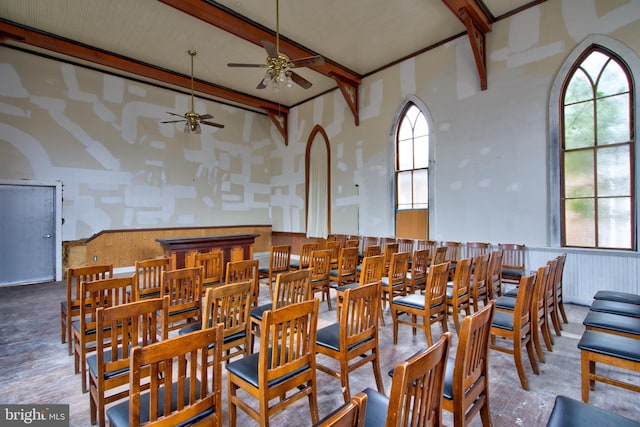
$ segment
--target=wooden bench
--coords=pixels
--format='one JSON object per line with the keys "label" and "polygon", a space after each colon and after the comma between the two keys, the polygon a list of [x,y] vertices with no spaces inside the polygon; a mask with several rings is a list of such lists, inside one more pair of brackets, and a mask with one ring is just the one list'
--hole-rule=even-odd
{"label": "wooden bench", "polygon": [[578,344],[581,354],[582,399],[586,404],[589,399],[589,391],[595,389],[595,382],[598,381],[630,390],[640,393],[640,384],[634,384],[606,376],[602,373],[596,374],[596,362],[640,373],[640,340],[623,336],[615,335],[605,332],[586,330]]}

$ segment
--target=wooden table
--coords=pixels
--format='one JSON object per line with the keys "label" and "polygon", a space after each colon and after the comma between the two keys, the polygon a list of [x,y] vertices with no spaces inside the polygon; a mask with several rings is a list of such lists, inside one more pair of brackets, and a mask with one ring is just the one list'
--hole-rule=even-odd
{"label": "wooden table", "polygon": [[170,257],[175,254],[176,260],[176,268],[184,268],[186,255],[191,251],[208,252],[212,249],[219,248],[223,250],[225,263],[231,260],[231,248],[241,247],[244,252],[244,259],[251,259],[253,256],[253,247],[255,240],[260,234],[233,234],[231,235],[221,235],[197,237],[176,238],[162,239],[156,239],[160,244],[163,250],[165,257]]}

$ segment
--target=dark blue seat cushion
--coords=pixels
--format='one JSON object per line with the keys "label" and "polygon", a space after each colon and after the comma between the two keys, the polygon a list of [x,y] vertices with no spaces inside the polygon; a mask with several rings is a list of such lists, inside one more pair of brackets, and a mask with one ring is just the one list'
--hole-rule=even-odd
{"label": "dark blue seat cushion", "polygon": [[640,318],[640,305],[632,304],[621,302],[606,300],[594,300],[590,307],[590,311],[609,313],[616,314],[633,317]]}
{"label": "dark blue seat cushion", "polygon": [[640,423],[634,421],[611,412],[583,403],[583,402],[560,395],[556,397],[553,409],[547,423],[547,427],[640,427]]}
{"label": "dark blue seat cushion", "polygon": [[409,295],[393,299],[393,304],[408,307],[422,309],[424,308],[425,298],[423,295],[413,294],[409,294]]}
{"label": "dark blue seat cushion", "polygon": [[632,338],[596,331],[588,330],[584,332],[582,337],[578,344],[579,349],[593,352],[627,360],[635,362],[640,362],[640,340]]}
{"label": "dark blue seat cushion", "polygon": [[178,330],[178,335],[183,335],[200,330],[202,329],[202,325],[201,322],[194,322]]}
{"label": "dark blue seat cushion", "polygon": [[516,299],[515,297],[506,296],[502,295],[504,296],[499,297],[495,300],[496,302],[496,308],[500,308],[513,311],[515,309]]}
{"label": "dark blue seat cushion", "polygon": [[455,357],[448,357],[446,363],[445,377],[444,382],[443,397],[449,400],[453,400],[453,378],[455,363]]}
{"label": "dark blue seat cushion", "polygon": [[[128,399],[107,409],[107,417],[113,427],[125,426],[129,426],[129,401]],[[140,400],[140,420],[141,424],[148,422],[149,408],[149,393],[142,393]],[[192,424],[199,419],[206,417],[213,413],[213,409],[209,409],[179,426],[186,426]],[[158,415],[163,415],[164,391],[162,387],[159,391],[158,405],[159,409]],[[172,410],[177,409],[177,400],[175,399],[178,383],[173,383],[172,401],[171,406]],[[199,397],[200,386],[198,384],[196,395]],[[188,404],[188,393],[185,397],[184,404]],[[189,379],[187,379],[186,382],[188,388]]]}
{"label": "dark blue seat cushion", "polygon": [[498,310],[494,310],[494,316],[492,326],[495,327],[506,330],[513,330],[514,326],[514,318],[513,313]]}
{"label": "dark blue seat cushion", "polygon": [[599,300],[607,300],[628,303],[633,304],[640,305],[640,295],[631,293],[615,291],[610,291],[602,290],[595,293],[594,299]]}
{"label": "dark blue seat cushion", "polygon": [[[90,373],[96,378],[98,370],[97,363],[97,357],[96,353],[92,353],[86,359],[88,367]],[[129,371],[128,367],[116,371],[106,372],[103,379],[109,379],[123,374]],[[112,353],[111,350],[105,350],[104,353],[104,362],[110,362]],[[122,349],[120,346],[118,349],[118,354],[117,358],[122,360]]]}
{"label": "dark blue seat cushion", "polygon": [[366,388],[364,391],[367,396],[367,401],[364,427],[379,427],[384,425],[387,417],[389,400],[388,397],[374,389]]}
{"label": "dark blue seat cushion", "polygon": [[640,335],[640,318],[637,318],[615,314],[589,311],[583,322],[583,325],[589,327],[594,327],[607,330],[632,334],[636,335]]}
{"label": "dark blue seat cushion", "polygon": [[524,271],[517,269],[503,268],[502,270],[502,274],[503,276],[514,277],[520,277],[525,276]]}
{"label": "dark blue seat cushion", "polygon": [[[328,326],[317,330],[316,337],[316,345],[322,346],[331,349],[335,351],[340,351],[340,323],[334,323]],[[362,343],[372,340],[371,336],[366,339],[353,344],[349,347],[349,351]]]}
{"label": "dark blue seat cushion", "polygon": [[264,304],[251,309],[250,316],[250,317],[260,321],[262,320],[264,312],[272,309],[273,305],[272,303],[267,303],[269,304]]}
{"label": "dark blue seat cushion", "polygon": [[[258,373],[259,353],[255,353],[225,365],[226,369],[249,383],[258,389]],[[268,383],[268,387],[271,387],[289,379],[290,378],[309,369],[309,365],[304,365],[304,366],[289,374],[273,380]],[[271,353],[272,349],[269,349],[269,360],[271,357]]]}
{"label": "dark blue seat cushion", "polygon": [[349,289],[354,289],[358,287],[360,285],[357,283],[350,283],[352,284],[348,284],[335,287],[335,289],[339,292],[343,292]]}
{"label": "dark blue seat cushion", "polygon": [[503,296],[513,297],[513,298],[517,297],[519,287],[515,287],[503,293]]}

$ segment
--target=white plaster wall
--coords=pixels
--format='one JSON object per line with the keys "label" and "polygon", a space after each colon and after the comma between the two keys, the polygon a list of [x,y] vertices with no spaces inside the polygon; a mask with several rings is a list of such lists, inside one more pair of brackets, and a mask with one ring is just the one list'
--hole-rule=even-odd
{"label": "white plaster wall", "polygon": [[[434,146],[432,222],[431,238],[438,240],[521,242],[531,246],[549,246],[548,169],[548,95],[554,79],[567,55],[588,34],[601,33],[625,43],[640,54],[640,1],[615,2],[588,0],[550,0],[494,25],[487,37],[488,90],[480,91],[477,71],[467,36],[461,38],[364,79],[360,87],[360,126],[356,127],[343,99],[337,90],[293,109],[289,123],[297,138],[290,138],[290,147],[303,146],[314,125],[320,123],[327,131],[331,144],[333,215],[332,231],[338,233],[355,233],[357,226],[356,210],[360,208],[360,233],[366,235],[393,236],[393,157],[392,141],[393,119],[407,95],[415,95],[424,102],[433,118],[432,141]],[[303,231],[303,221],[297,220],[281,224],[288,231]],[[360,202],[356,196],[355,182],[360,184]]]}
{"label": "white plaster wall", "polygon": [[170,118],[166,111],[182,114],[189,109],[190,97],[153,86],[48,59],[0,46],[0,178],[63,182],[63,240],[85,238],[106,229],[253,224],[269,224],[271,152],[274,144],[270,120],[264,115],[196,98],[196,112],[214,114],[215,121],[225,124],[225,129],[204,126],[201,135],[183,133],[181,124],[160,124]]}

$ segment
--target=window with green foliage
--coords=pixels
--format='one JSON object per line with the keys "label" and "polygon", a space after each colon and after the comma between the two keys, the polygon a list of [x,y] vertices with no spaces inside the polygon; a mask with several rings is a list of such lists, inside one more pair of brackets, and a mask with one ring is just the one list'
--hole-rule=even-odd
{"label": "window with green foliage", "polygon": [[622,62],[608,52],[594,48],[581,57],[575,69],[570,73],[563,93],[561,121],[563,125],[561,161],[562,189],[562,246],[613,249],[635,249],[635,213],[634,178],[633,89],[629,72]]}
{"label": "window with green foliage", "polygon": [[428,204],[429,127],[426,118],[420,109],[414,103],[408,103],[399,121],[396,139],[396,198],[398,210],[413,209],[428,209]]}

